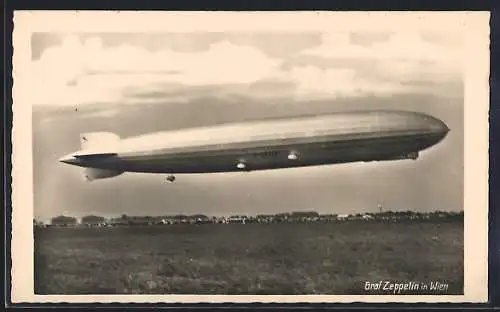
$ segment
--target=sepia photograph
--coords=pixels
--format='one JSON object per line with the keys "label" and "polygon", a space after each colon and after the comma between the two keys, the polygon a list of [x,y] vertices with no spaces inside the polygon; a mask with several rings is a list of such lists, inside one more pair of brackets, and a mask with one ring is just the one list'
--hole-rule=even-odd
{"label": "sepia photograph", "polygon": [[20,301],[97,302],[103,300],[154,301],[247,302],[438,301],[479,301],[487,299],[487,250],[488,14],[480,13],[284,13],[64,12],[15,12],[13,71],[13,300],[18,290]]}

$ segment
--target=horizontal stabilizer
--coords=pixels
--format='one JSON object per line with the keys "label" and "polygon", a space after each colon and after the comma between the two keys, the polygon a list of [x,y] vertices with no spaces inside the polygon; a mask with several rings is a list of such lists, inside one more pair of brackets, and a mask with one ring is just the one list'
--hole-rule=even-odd
{"label": "horizontal stabilizer", "polygon": [[81,153],[80,151],[79,156],[102,154],[115,154],[118,145],[120,141],[120,137],[114,133],[108,132],[92,132],[90,133],[82,133],[80,136]]}

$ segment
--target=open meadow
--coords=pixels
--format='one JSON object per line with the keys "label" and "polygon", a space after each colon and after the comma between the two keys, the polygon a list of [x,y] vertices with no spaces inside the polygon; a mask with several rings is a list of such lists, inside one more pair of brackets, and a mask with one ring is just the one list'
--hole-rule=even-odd
{"label": "open meadow", "polygon": [[300,224],[232,224],[133,226],[94,228],[35,228],[35,294],[308,294],[358,295],[363,294],[393,294],[392,290],[365,290],[365,283],[391,282],[442,283],[446,285],[440,291],[430,288],[398,293],[463,294],[464,263],[463,236],[463,220],[455,220],[441,223],[424,221],[395,223],[383,222],[359,222]]}

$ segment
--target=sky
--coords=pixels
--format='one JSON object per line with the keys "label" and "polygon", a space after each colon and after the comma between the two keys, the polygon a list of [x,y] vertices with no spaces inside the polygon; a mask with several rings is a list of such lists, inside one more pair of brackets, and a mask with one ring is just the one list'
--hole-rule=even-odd
{"label": "sky", "polygon": [[[207,214],[214,215],[271,213],[292,211],[315,210],[321,213],[353,213],[377,211],[379,203],[387,210],[409,210],[424,211],[439,210],[458,211],[463,209],[463,110],[462,39],[459,34],[447,32],[335,32],[143,33],[36,33],[32,35],[31,87],[30,94],[33,108],[34,203],[35,217],[46,220],[53,216],[64,214],[80,217],[89,214],[113,216],[125,213],[131,215]],[[375,108],[412,110],[430,114],[443,120],[452,129],[444,141],[423,153],[418,161],[401,161],[377,163],[359,163],[246,173],[179,175],[175,183],[164,183],[164,175],[128,173],[112,179],[84,182],[80,168],[58,163],[58,158],[79,148],[79,133],[108,130],[124,137],[152,132],[262,118]]]}

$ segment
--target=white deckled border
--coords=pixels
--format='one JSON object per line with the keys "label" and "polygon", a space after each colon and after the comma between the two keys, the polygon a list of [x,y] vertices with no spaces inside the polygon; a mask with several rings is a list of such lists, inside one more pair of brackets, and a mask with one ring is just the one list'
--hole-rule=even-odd
{"label": "white deckled border", "polygon": [[[489,59],[489,12],[481,12],[281,12],[130,12],[14,11],[13,98],[12,201],[12,302],[187,302],[408,302],[483,302],[487,301],[488,193],[488,155]],[[465,199],[465,296],[325,296],[319,295],[297,296],[153,295],[43,296],[34,294],[33,267],[33,234],[32,229],[33,205],[32,118],[32,111],[29,88],[30,84],[29,63],[31,59],[31,32],[197,32],[216,31],[288,32],[333,31],[379,31],[434,30],[463,32],[466,39],[465,88],[465,169]]]}

